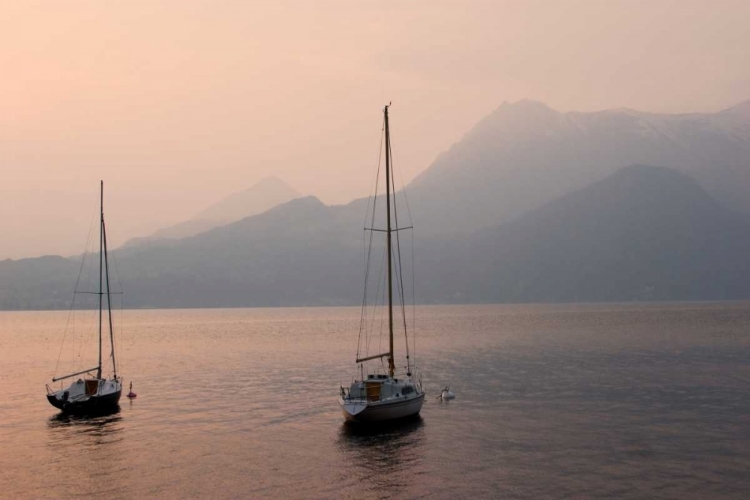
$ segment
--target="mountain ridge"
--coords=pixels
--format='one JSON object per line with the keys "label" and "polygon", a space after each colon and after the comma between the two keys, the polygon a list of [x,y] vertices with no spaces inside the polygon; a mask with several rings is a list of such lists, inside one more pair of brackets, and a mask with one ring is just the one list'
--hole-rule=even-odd
{"label": "mountain ridge", "polygon": [[[466,258],[475,263],[474,268],[446,276],[448,282],[463,283],[452,293],[470,302],[537,302],[592,301],[737,299],[750,297],[750,267],[745,256],[750,253],[750,223],[744,215],[726,209],[708,195],[693,179],[675,170],[662,167],[636,165],[620,169],[613,174],[580,190],[568,194],[491,231],[479,233]],[[435,266],[459,270],[460,265],[454,260]],[[448,283],[432,284],[439,289],[449,290]]]}
{"label": "mountain ridge", "polygon": [[[668,115],[617,110],[560,113],[542,103],[528,100],[520,103],[505,103],[483,119],[407,187],[417,243],[417,268],[426,274],[420,302],[718,299],[749,297],[744,256],[750,254],[745,235],[750,211],[750,100],[721,112]],[[132,280],[133,307],[194,307],[352,304],[361,295],[362,233],[367,199],[358,199],[344,205],[327,206],[315,197],[303,197],[273,206],[260,213],[214,227],[183,239],[172,239],[118,250],[117,257],[125,276]],[[78,268],[64,261],[30,260],[20,264],[0,262],[0,308],[58,308],[74,277],[63,279]],[[580,197],[589,200],[585,211],[574,201]],[[569,267],[558,267],[555,248]],[[692,202],[676,209],[683,198]]]}
{"label": "mountain ridge", "polygon": [[729,209],[750,212],[750,192],[744,187],[750,185],[750,116],[741,112],[729,113],[660,114],[611,110],[561,113],[538,101],[525,100],[514,103],[504,103],[482,119],[457,142],[437,157],[434,163],[411,182],[407,189],[416,209],[415,219],[428,222],[428,233],[442,232],[441,224],[450,228],[465,227],[470,230],[491,226],[498,220],[507,221],[569,192],[603,178],[623,166],[634,164],[660,165],[676,169],[689,175]]}
{"label": "mountain ridge", "polygon": [[[417,239],[416,268],[420,270],[417,303],[544,302],[658,300],[714,300],[750,298],[750,223],[744,214],[727,210],[686,174],[663,167],[637,165],[625,167],[602,179],[511,220],[458,238],[435,235]],[[265,212],[179,241],[168,247],[146,247],[130,252],[115,251],[120,273],[126,277],[127,307],[228,307],[354,305],[361,303],[363,262],[362,215],[359,205],[328,206],[312,195],[290,201]],[[69,308],[69,294],[80,264],[70,259],[50,258],[0,262],[0,309]]]}
{"label": "mountain ridge", "polygon": [[193,218],[158,230],[150,235],[143,237],[133,238],[124,244],[124,248],[147,245],[167,245],[171,244],[170,240],[176,240],[196,235],[222,225],[263,212],[277,205],[301,196],[301,194],[276,177],[270,176],[262,179],[249,188],[230,194],[197,213]]}

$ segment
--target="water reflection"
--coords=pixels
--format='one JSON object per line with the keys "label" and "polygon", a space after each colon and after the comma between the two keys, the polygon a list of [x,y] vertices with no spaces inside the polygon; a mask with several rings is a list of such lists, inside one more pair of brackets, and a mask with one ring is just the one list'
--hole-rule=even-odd
{"label": "water reflection", "polygon": [[118,492],[123,489],[123,473],[126,469],[127,453],[125,444],[123,420],[118,406],[108,411],[78,415],[59,413],[50,417],[47,422],[48,434],[46,446],[53,459],[49,464],[54,472],[55,482],[51,487],[58,493],[52,497],[83,498],[103,498],[105,493],[110,498],[121,498]]}
{"label": "water reflection", "polygon": [[340,434],[340,441],[343,439],[357,445],[363,444],[367,445],[405,437],[424,426],[424,419],[418,414],[411,418],[394,421],[388,421],[380,423],[362,424],[346,421],[342,423]]}
{"label": "water reflection", "polygon": [[122,426],[118,424],[122,419],[119,405],[108,410],[79,415],[64,413],[59,413],[51,417],[48,422],[48,427],[55,432],[54,440],[67,440],[78,437],[91,437],[91,444],[98,445],[114,441],[122,430]]}
{"label": "water reflection", "polygon": [[348,464],[349,479],[372,490],[380,498],[386,491],[388,495],[407,492],[414,479],[414,473],[423,459],[425,450],[425,425],[423,420],[418,414],[416,417],[403,421],[364,426],[345,422],[339,431],[338,446],[344,463]]}

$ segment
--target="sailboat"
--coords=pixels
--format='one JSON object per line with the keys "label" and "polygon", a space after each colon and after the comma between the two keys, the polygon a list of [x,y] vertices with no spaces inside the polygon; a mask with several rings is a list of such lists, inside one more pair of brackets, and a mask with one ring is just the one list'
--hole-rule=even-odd
{"label": "sailboat", "polygon": [[[105,411],[116,407],[121,396],[122,388],[122,382],[117,373],[117,366],[115,357],[113,324],[112,320],[110,283],[106,233],[103,206],[103,180],[100,185],[99,264],[99,288],[97,293],[99,309],[98,314],[98,363],[95,367],[62,376],[52,378],[52,382],[67,380],[76,377],[80,377],[66,388],[54,391],[47,384],[47,398],[50,404],[64,412],[75,413],[98,411]],[[110,378],[102,378],[103,358],[103,300],[106,295],[106,300],[111,364],[113,373]]]}
{"label": "sailboat", "polygon": [[[358,350],[355,362],[358,366],[359,378],[355,378],[348,388],[341,386],[339,402],[346,421],[365,423],[389,421],[416,416],[420,411],[424,402],[425,394],[410,358],[404,304],[404,292],[398,232],[412,227],[398,227],[395,198],[395,185],[392,180],[392,161],[388,112],[390,105],[386,105],[384,111],[386,210],[386,229],[364,228],[371,232],[384,232],[386,237],[387,274],[387,302],[389,350],[380,354],[368,355]],[[397,291],[401,299],[401,310],[406,341],[406,372],[400,375],[396,373],[394,345],[394,270],[398,283]],[[387,373],[368,373],[365,377],[365,362],[379,360],[382,366],[387,359]],[[363,300],[363,319],[365,315],[367,292],[367,275],[365,281],[365,300]],[[373,206],[372,221],[375,222],[375,208],[377,197],[377,180]],[[360,334],[361,339],[366,321],[361,321]],[[394,235],[397,241],[395,248],[393,243]],[[393,224],[391,212],[392,207],[394,212]],[[370,238],[370,248],[372,248],[372,238]],[[394,256],[397,264],[394,269]],[[391,191],[393,186],[393,204]],[[370,343],[364,342],[365,347]]]}

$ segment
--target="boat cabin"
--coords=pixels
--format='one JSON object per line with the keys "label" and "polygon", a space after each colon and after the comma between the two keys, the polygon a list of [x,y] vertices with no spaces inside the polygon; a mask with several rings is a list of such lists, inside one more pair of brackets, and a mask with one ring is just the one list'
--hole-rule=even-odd
{"label": "boat cabin", "polygon": [[406,381],[397,379],[391,379],[386,375],[380,374],[374,375],[370,374],[365,381],[355,381],[351,384],[348,395],[352,399],[365,399],[371,402],[379,401],[396,397],[406,396],[415,392],[414,386],[410,383]]}

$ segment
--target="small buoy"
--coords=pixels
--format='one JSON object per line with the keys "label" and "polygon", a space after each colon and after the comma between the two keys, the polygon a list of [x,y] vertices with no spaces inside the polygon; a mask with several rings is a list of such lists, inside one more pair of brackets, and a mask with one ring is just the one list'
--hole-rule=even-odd
{"label": "small buoy", "polygon": [[442,392],[440,397],[444,400],[450,400],[455,398],[455,394],[451,391],[450,391],[449,387],[445,387]]}
{"label": "small buoy", "polygon": [[137,394],[132,391],[132,381],[130,384],[129,390],[130,389],[128,394],[125,396],[132,399],[137,397]]}

